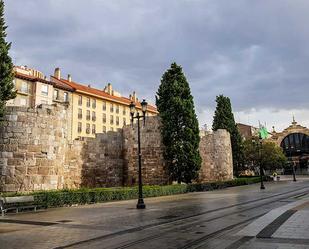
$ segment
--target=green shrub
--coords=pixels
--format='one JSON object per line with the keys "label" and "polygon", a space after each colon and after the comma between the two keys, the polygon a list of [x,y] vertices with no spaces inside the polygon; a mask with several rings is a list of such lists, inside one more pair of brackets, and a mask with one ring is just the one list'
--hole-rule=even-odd
{"label": "green shrub", "polygon": [[[11,193],[1,194],[1,196],[34,195],[37,204],[43,207],[57,207],[66,206],[87,204],[111,201],[126,200],[138,198],[138,187],[118,187],[116,188],[83,188],[76,190],[61,190],[41,191],[29,193]],[[245,178],[243,177],[232,180],[206,183],[186,184],[181,184],[161,186],[143,186],[143,193],[144,197],[152,197],[172,195],[181,194],[191,192],[198,192],[209,191],[219,189],[223,189],[228,187],[252,184],[260,181],[260,177],[253,177]]]}

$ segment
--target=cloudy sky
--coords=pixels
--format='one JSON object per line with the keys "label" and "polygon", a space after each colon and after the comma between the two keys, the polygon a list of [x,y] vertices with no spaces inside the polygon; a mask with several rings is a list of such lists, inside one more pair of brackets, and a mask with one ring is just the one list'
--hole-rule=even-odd
{"label": "cloudy sky", "polygon": [[4,0],[6,7],[6,20],[8,27],[8,40],[12,42],[11,54],[15,64],[36,68],[48,75],[52,74],[55,67],[61,67],[63,76],[71,73],[74,81],[86,83],[102,89],[107,82],[112,82],[115,89],[127,96],[134,90],[142,97],[154,102],[154,97],[164,72],[174,60],[182,66],[190,84],[200,125],[206,124],[210,127],[215,106],[215,95],[223,94],[231,98],[236,121],[257,125],[259,120],[270,128],[274,125],[278,131],[289,125],[294,114],[299,123],[309,127],[309,28],[309,0],[152,0],[86,0]]}

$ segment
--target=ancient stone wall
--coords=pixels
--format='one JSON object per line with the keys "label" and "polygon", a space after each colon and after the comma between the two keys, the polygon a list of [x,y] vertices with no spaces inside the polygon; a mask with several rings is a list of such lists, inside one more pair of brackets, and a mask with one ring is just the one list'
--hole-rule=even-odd
{"label": "ancient stone wall", "polygon": [[63,165],[67,143],[68,133],[67,123],[69,115],[66,109],[60,106],[44,106],[33,109],[28,109],[24,107],[8,107],[5,119],[0,126],[0,184],[0,190],[7,191],[20,191],[63,188],[64,184],[63,170]]}
{"label": "ancient stone wall", "polygon": [[[160,122],[158,121],[158,117],[148,117],[144,126],[142,121],[140,121],[141,127],[141,145],[142,163],[142,167],[143,183],[150,185],[163,185],[169,183],[168,175],[165,163],[163,156],[163,151],[164,147],[162,143],[160,132]],[[124,184],[127,185],[133,185],[138,183],[138,169],[137,136],[137,125],[136,123],[132,129],[131,125],[124,127],[123,131],[124,137]]]}
{"label": "ancient stone wall", "polygon": [[225,130],[219,129],[219,130],[201,137],[199,148],[202,159],[202,163],[201,168],[199,174],[198,182],[221,181],[225,180],[229,180],[233,178],[233,163],[232,158],[231,143],[230,134]]}
{"label": "ancient stone wall", "polygon": [[[6,116],[0,127],[0,191],[25,191],[88,187],[101,187],[130,186],[138,183],[137,165],[138,161],[137,148],[137,126],[131,127],[130,125],[117,132],[109,132],[105,134],[97,134],[95,138],[89,138],[71,141],[68,134],[70,130],[68,119],[71,118],[70,110],[63,106],[42,106],[34,109],[29,109],[21,107],[8,107]],[[158,117],[147,117],[145,128],[141,123],[141,145],[143,184],[160,185],[171,183],[163,156],[164,150],[160,133],[160,121]],[[224,130],[220,130],[201,138],[200,150],[203,161],[200,173],[199,182],[231,179],[233,175],[230,138],[229,133]]]}
{"label": "ancient stone wall", "polygon": [[[199,148],[202,159],[202,163],[199,175],[198,182],[218,181],[229,180],[233,178],[233,167],[231,145],[230,134],[225,130],[219,130],[201,137],[200,145]],[[170,183],[167,167],[163,157],[164,149],[162,142],[160,128],[160,121],[158,117],[148,117],[146,123],[145,127],[141,127],[142,169],[144,184],[156,184],[161,185]],[[137,183],[138,178],[137,133],[137,126],[135,123],[133,131],[131,126],[125,127],[123,131],[124,136],[125,164],[125,185],[131,185]]]}
{"label": "ancient stone wall", "polygon": [[86,187],[114,187],[123,185],[123,166],[124,162],[123,157],[123,140],[122,131],[116,132],[111,131],[103,134],[96,134],[96,138],[89,138],[85,139],[80,156],[81,156],[83,162],[81,172],[81,186]]}

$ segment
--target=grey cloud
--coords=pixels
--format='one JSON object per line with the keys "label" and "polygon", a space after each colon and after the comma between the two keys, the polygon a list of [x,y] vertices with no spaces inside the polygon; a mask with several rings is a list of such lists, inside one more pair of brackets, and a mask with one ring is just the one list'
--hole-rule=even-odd
{"label": "grey cloud", "polygon": [[129,94],[133,90],[153,101],[161,76],[173,60],[182,65],[190,83],[198,111],[213,108],[215,96],[222,93],[231,97],[235,111],[247,111],[253,108],[271,108],[275,109],[304,108],[308,106],[309,74],[307,69],[309,50],[309,30],[307,29],[309,5],[307,0],[270,0],[252,1],[242,0],[234,1],[224,0],[200,1],[172,0],[140,1],[136,0],[106,1],[91,0],[87,1],[77,0],[29,0],[25,1],[19,0],[5,1],[9,40],[13,42],[12,53],[18,64],[26,64],[37,68],[48,74],[52,72],[55,65],[63,68],[64,73],[71,73],[76,81],[94,84],[100,88],[107,82],[112,82],[119,91]]}

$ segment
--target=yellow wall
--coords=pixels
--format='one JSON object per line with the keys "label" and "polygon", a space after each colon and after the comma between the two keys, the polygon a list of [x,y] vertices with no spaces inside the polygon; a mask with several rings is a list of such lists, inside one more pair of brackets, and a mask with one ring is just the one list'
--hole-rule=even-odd
{"label": "yellow wall", "polygon": [[19,106],[32,107],[34,102],[34,98],[33,94],[34,90],[34,86],[33,82],[17,78],[15,78],[14,81],[15,88],[17,91],[17,95],[15,99],[8,100],[6,104],[9,106]]}
{"label": "yellow wall", "polygon": [[[124,118],[126,120],[126,124],[130,124],[130,113],[129,106],[124,104],[120,104],[109,100],[104,100],[95,96],[90,96],[83,93],[73,92],[72,111],[72,139],[80,137],[93,137],[96,135],[92,133],[92,125],[94,124],[96,128],[96,133],[104,133],[103,126],[105,126],[106,131],[115,131],[123,127]],[[82,119],[78,118],[78,109],[82,109]],[[78,123],[82,123],[82,128],[81,132],[78,132]],[[90,111],[90,120],[86,120],[87,110]],[[92,102],[94,98],[96,101],[96,108],[92,108]],[[96,121],[92,121],[92,114],[94,110],[96,117]],[[86,133],[87,124],[91,125],[90,126],[90,134]],[[79,96],[82,96],[82,105],[79,105]],[[90,98],[90,107],[87,107],[87,98]],[[103,122],[103,114],[107,115],[106,116],[106,123]],[[103,110],[103,102],[106,102],[106,110]],[[111,106],[113,103],[114,109],[113,113],[111,110]],[[117,104],[119,107],[119,114],[116,111]],[[113,124],[111,124],[111,116],[113,116]],[[147,113],[147,115],[154,115],[154,113]],[[118,116],[119,124],[116,123]],[[125,108],[125,114],[122,113]]]}

